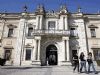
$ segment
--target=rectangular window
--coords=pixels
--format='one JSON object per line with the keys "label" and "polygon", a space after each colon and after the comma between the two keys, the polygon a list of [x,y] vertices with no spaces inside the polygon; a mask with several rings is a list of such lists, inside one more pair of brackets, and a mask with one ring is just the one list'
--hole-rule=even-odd
{"label": "rectangular window", "polygon": [[74,31],[76,31],[75,28],[71,28],[70,31],[71,29],[71,36],[75,36],[76,32]]}
{"label": "rectangular window", "polygon": [[55,29],[55,21],[49,21],[48,24],[48,29]]}
{"label": "rectangular window", "polygon": [[33,28],[31,27],[29,28],[28,29],[28,36],[32,36]]}
{"label": "rectangular window", "polygon": [[96,34],[95,29],[90,29],[91,33],[91,37],[96,37]]}
{"label": "rectangular window", "polygon": [[26,55],[25,60],[31,60],[31,49],[26,49]]}
{"label": "rectangular window", "polygon": [[10,29],[9,27],[8,36],[8,37],[12,37],[13,33],[13,29],[12,28]]}
{"label": "rectangular window", "polygon": [[11,58],[11,50],[5,50],[5,54],[4,58],[7,60],[10,60]]}

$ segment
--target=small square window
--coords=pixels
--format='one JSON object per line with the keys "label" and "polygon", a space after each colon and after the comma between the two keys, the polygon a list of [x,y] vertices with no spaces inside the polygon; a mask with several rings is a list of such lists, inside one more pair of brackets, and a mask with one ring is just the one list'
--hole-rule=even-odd
{"label": "small square window", "polygon": [[48,24],[48,29],[55,29],[55,21],[49,21]]}

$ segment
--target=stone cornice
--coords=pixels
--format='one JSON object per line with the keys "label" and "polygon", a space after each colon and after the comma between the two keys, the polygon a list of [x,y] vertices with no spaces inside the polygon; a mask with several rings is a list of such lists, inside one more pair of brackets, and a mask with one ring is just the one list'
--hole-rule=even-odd
{"label": "stone cornice", "polygon": [[0,19],[19,19],[20,15],[19,13],[0,13]]}
{"label": "stone cornice", "polygon": [[86,17],[91,20],[100,20],[100,14],[84,14],[84,17]]}
{"label": "stone cornice", "polygon": [[70,18],[75,18],[76,19],[83,18],[83,14],[81,13],[70,13]]}
{"label": "stone cornice", "polygon": [[[91,20],[100,20],[100,14],[90,14],[76,13],[63,13],[57,12],[51,13],[53,12],[49,13],[46,12],[45,14],[45,17],[50,18],[59,18],[59,16],[64,15],[66,15],[70,17],[71,18],[77,18],[75,19],[80,18],[86,18],[86,17]],[[19,19],[23,16],[21,14],[23,13],[0,13],[0,19]],[[30,18],[34,18],[38,15],[44,15],[44,14],[28,13],[28,17]]]}

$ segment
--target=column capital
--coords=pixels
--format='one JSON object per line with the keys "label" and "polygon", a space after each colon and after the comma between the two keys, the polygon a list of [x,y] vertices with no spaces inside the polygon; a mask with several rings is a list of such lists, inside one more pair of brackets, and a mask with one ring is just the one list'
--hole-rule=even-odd
{"label": "column capital", "polygon": [[41,36],[35,36],[36,41],[37,40],[41,40]]}
{"label": "column capital", "polygon": [[63,35],[62,40],[69,40],[69,37],[64,36]]}

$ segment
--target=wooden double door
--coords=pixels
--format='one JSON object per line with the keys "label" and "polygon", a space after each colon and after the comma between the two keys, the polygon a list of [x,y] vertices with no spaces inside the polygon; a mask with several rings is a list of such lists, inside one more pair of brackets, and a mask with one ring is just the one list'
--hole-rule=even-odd
{"label": "wooden double door", "polygon": [[56,46],[52,45],[49,45],[46,50],[46,56],[47,64],[50,65],[57,65],[58,61],[57,49]]}

